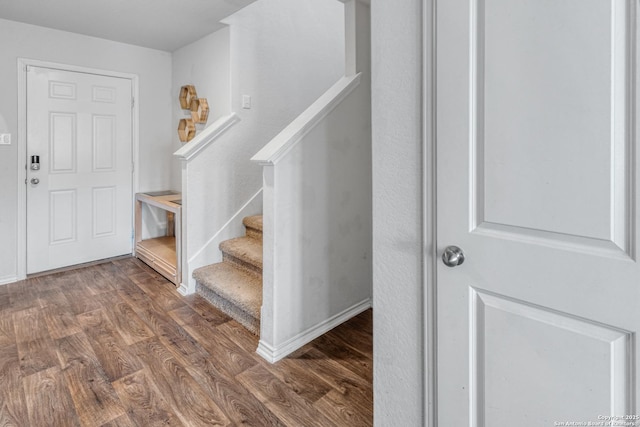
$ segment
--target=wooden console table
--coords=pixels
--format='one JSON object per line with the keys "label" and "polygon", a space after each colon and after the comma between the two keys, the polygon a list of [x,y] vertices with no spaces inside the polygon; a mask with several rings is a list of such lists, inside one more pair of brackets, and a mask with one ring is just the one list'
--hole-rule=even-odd
{"label": "wooden console table", "polygon": [[[147,264],[177,286],[180,284],[181,274],[181,194],[170,191],[136,193],[135,220],[135,256]],[[167,217],[167,227],[165,236],[142,240],[142,203],[165,210]]]}

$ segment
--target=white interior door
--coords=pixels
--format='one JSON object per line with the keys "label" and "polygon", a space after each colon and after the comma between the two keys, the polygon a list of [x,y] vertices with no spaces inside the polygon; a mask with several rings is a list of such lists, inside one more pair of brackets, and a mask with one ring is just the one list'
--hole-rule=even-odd
{"label": "white interior door", "polygon": [[640,411],[639,349],[636,334],[640,330],[639,199],[638,163],[637,26],[636,1],[627,0],[437,0],[436,14],[437,168],[437,236],[439,255],[451,244],[462,248],[467,259],[452,269],[439,260],[437,270],[437,410],[439,426],[535,427],[559,425],[553,422],[597,422],[614,415],[631,417]]}
{"label": "white interior door", "polygon": [[[132,149],[131,80],[114,77],[28,66],[27,78],[27,274],[124,254],[131,253],[132,241]],[[32,170],[32,156],[39,156],[40,170]]]}

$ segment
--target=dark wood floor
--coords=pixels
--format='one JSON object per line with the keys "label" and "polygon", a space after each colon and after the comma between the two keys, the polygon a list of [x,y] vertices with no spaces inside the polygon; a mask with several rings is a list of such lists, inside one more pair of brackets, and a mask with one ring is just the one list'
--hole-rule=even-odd
{"label": "dark wood floor", "polygon": [[289,357],[271,365],[256,355],[257,339],[228,317],[210,306],[199,296],[181,297],[172,285],[138,260],[128,258],[99,265],[36,278],[0,287],[0,426],[202,426],[225,425],[270,426],[372,426],[372,323],[370,310],[312,342]]}

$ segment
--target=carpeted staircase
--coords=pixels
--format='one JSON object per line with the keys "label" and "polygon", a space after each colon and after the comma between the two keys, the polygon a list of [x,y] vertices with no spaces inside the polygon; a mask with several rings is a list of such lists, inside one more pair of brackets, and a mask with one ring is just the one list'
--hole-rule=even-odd
{"label": "carpeted staircase", "polygon": [[246,236],[225,241],[220,244],[220,248],[223,254],[223,262],[199,268],[194,271],[193,276],[196,281],[196,291],[213,305],[239,322],[254,334],[259,335],[260,325],[260,313],[262,301],[262,215],[257,215],[244,218],[243,223],[246,229]]}

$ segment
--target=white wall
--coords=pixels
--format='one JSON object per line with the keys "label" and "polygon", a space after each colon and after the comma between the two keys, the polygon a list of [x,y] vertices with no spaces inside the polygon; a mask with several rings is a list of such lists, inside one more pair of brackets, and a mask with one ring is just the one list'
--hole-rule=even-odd
{"label": "white wall", "polygon": [[[189,281],[188,291],[195,289],[191,273],[195,268],[218,261],[220,255],[216,240],[211,240],[223,227],[262,187],[262,168],[249,160],[253,155],[342,76],[344,68],[344,5],[337,1],[325,0],[302,1],[296,0],[261,0],[243,9],[224,21],[230,26],[231,58],[231,109],[240,116],[241,121],[211,145],[197,158],[189,163],[188,182],[183,182],[183,191],[188,193],[188,205],[185,210],[187,229],[185,233],[185,258],[191,261],[183,266],[185,280]],[[252,109],[241,109],[242,95],[251,95]]]}
{"label": "white wall", "polygon": [[[340,323],[370,307],[372,294],[371,201],[371,98],[370,75],[370,9],[362,3],[350,2],[345,5],[348,31],[348,38],[354,37],[357,42],[346,41],[359,53],[352,69],[316,103],[254,157],[256,161],[264,163],[264,207],[265,211],[263,297],[259,354],[271,361],[280,359]],[[315,120],[319,120],[310,131],[299,139],[286,137],[309,127]],[[356,58],[356,52],[350,48],[346,56]]]}
{"label": "white wall", "polygon": [[[226,27],[182,48],[172,52],[172,84],[173,114],[173,131],[171,135],[174,151],[180,148],[183,144],[178,140],[177,130],[180,118],[191,118],[189,110],[183,110],[177,102],[181,87],[185,85],[194,85],[197,91],[198,97],[207,99],[210,111],[207,122],[202,124],[196,124],[197,134],[221,117],[231,112],[230,50],[230,29]],[[172,165],[172,188],[177,190],[181,189],[181,165],[178,159],[174,157]]]}
{"label": "white wall", "polygon": [[[262,319],[261,343],[265,343],[277,352],[294,350],[317,336],[313,329],[343,312],[348,318],[369,307],[372,294],[371,213],[371,143],[369,81],[363,83],[282,159],[274,166],[272,182],[266,181],[265,195],[272,194],[274,208],[272,212],[274,270],[272,280],[265,280],[264,287],[272,286],[273,319]],[[286,349],[287,342],[297,337],[294,347]]]}
{"label": "white wall", "polygon": [[0,146],[0,256],[0,279],[14,277],[17,273],[16,247],[17,243],[17,191],[18,167],[25,161],[17,158],[18,111],[17,58],[21,57],[135,74],[139,76],[140,97],[139,101],[140,115],[140,167],[138,172],[141,190],[163,189],[170,186],[171,139],[171,57],[169,53],[124,44],[0,19],[0,109],[0,132],[11,132],[14,142],[9,146]]}
{"label": "white wall", "polygon": [[372,40],[373,186],[373,228],[374,326],[374,417],[376,425],[423,426],[422,409],[424,396],[422,379],[424,375],[422,321],[423,282],[422,267],[423,240],[422,125],[422,0],[406,0],[401,2],[374,1],[372,5]]}

